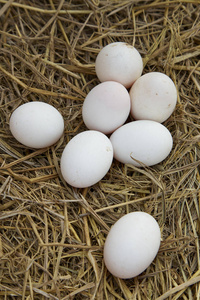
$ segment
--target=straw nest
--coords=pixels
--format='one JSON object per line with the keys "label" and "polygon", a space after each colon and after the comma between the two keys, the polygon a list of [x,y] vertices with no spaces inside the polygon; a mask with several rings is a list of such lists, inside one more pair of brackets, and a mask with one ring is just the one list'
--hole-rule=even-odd
{"label": "straw nest", "polygon": [[[199,102],[200,82],[200,66],[199,62],[200,48],[200,0],[142,1],[110,0],[58,1],[0,0],[0,152],[0,183],[1,204],[0,208],[0,299],[66,299],[158,299],[200,299],[199,219],[200,185],[199,165],[200,161],[200,106]],[[176,85],[178,92],[178,102],[174,114],[163,124],[169,129],[173,136],[174,143],[172,152],[162,163],[150,168],[138,168],[113,161],[112,166],[107,175],[98,183],[87,189],[75,189],[65,183],[61,176],[59,165],[61,154],[68,141],[79,132],[86,130],[81,114],[82,104],[87,93],[99,82],[96,76],[94,65],[97,54],[104,45],[115,41],[124,41],[134,45],[142,55],[144,62],[144,73],[152,71],[160,71],[170,76]],[[110,227],[122,216],[129,212],[139,210],[151,214],[159,223],[162,236],[161,246],[158,255],[148,269],[136,278],[123,280],[114,277],[107,271],[103,261],[103,246]],[[61,139],[52,147],[36,150],[23,146],[14,139],[9,130],[9,119],[12,111],[22,104],[34,100],[47,102],[57,108],[63,115],[65,122],[65,130]]]}

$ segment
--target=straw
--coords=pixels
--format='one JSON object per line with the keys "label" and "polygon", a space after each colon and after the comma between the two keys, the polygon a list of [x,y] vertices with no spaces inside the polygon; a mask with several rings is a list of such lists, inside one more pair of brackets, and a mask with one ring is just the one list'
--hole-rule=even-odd
{"label": "straw", "polygon": [[[200,280],[199,233],[200,175],[199,171],[200,159],[200,35],[200,0],[145,1],[111,0],[34,1],[0,0],[0,173],[0,299],[44,300],[49,299],[69,300],[89,299],[108,300],[112,299],[141,300],[183,299],[188,300],[200,299]],[[174,81],[178,92],[178,100],[176,108],[171,117],[163,123],[172,133],[174,144],[170,155],[162,162],[155,166],[140,168],[122,164],[114,160],[109,171],[103,179],[93,186],[86,189],[76,189],[67,184],[62,177],[60,170],[60,160],[62,152],[69,140],[77,134],[87,129],[83,122],[81,112],[84,99],[90,90],[99,83],[95,70],[95,59],[102,47],[114,41],[123,41],[135,46],[142,56],[144,64],[143,74],[153,71],[165,73]],[[141,274],[135,278],[124,280],[116,278],[105,268],[103,257],[103,247],[110,228],[121,216],[133,211],[144,211],[150,214],[159,222],[162,238],[158,254],[150,266]],[[56,144],[48,148],[36,150],[22,145],[12,136],[9,127],[9,120],[12,112],[20,105],[31,101],[41,101],[51,104],[60,111],[64,118],[65,126],[64,134]]]}

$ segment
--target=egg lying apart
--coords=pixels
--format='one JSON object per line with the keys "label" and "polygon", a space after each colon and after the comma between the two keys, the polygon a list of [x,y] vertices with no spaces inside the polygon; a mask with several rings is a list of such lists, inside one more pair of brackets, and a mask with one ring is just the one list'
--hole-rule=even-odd
{"label": "egg lying apart", "polygon": [[64,121],[62,116],[57,109],[47,103],[35,101],[20,105],[12,114],[10,120],[10,128],[11,132],[16,139],[21,143],[26,146],[34,148],[41,148],[50,146],[57,142],[62,135],[64,130]]}
{"label": "egg lying apart", "polygon": [[115,276],[124,279],[134,277],[138,275],[144,271],[152,262],[156,256],[160,246],[160,241],[161,237],[160,230],[159,226],[156,220],[150,215],[144,212],[133,212],[124,216],[117,221],[111,228],[106,239],[104,247],[104,258],[105,264],[108,270]]}
{"label": "egg lying apart", "polygon": [[103,48],[101,50],[97,56],[95,66],[97,76],[101,82],[108,81],[115,81],[120,83],[128,88],[132,85],[135,80],[141,76],[143,69],[143,62],[140,54],[135,47],[126,43],[122,42],[115,42],[109,44]]}
{"label": "egg lying apart", "polygon": [[97,85],[89,92],[84,101],[82,110],[82,114],[83,120],[88,129],[98,130],[105,134],[109,134],[115,130],[120,126],[124,124],[130,112],[130,97],[128,92],[126,88],[120,83],[111,81],[107,81]]}
{"label": "egg lying apart", "polygon": [[112,133],[110,139],[113,146],[114,154],[115,159],[123,163],[131,164],[137,166],[141,166],[140,162],[147,166],[151,166],[156,164],[164,160],[169,154],[172,148],[173,140],[171,134],[167,128],[163,125],[157,122],[150,120],[138,120],[126,124],[122,126]]}
{"label": "egg lying apart", "polygon": [[130,89],[131,107],[131,114],[135,120],[141,119],[142,120],[148,119],[156,121],[161,123],[168,119],[174,110],[177,102],[177,91],[174,82],[165,74],[158,72],[151,72],[139,77]]}
{"label": "egg lying apart", "polygon": [[101,132],[92,130],[88,130],[80,133],[73,137],[66,146],[62,154],[60,164],[61,168],[61,172],[66,182],[72,186],[79,188],[83,188],[88,187],[96,183],[102,179],[106,175],[111,165],[113,158],[113,148],[111,143],[108,137]]}

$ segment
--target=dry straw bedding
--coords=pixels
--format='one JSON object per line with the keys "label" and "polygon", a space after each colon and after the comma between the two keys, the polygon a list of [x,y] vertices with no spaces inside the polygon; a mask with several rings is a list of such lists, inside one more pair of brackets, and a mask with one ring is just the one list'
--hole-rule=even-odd
{"label": "dry straw bedding", "polygon": [[[200,185],[199,165],[200,161],[200,105],[199,101],[200,83],[200,0],[145,1],[104,0],[65,1],[41,0],[0,0],[0,170],[0,299],[77,299],[158,299],[200,299],[199,221]],[[82,103],[87,93],[99,82],[96,76],[94,66],[95,58],[102,47],[113,41],[123,41],[135,45],[143,57],[144,63],[144,73],[155,71],[163,72],[172,78],[178,89],[178,102],[174,114],[163,124],[169,129],[173,136],[174,143],[172,152],[162,163],[150,168],[137,168],[114,161],[108,173],[99,183],[88,189],[75,189],[65,183],[61,176],[59,166],[61,154],[67,142],[79,132],[86,130],[81,117]],[[105,268],[102,255],[103,246],[110,227],[124,214],[137,210],[144,211],[155,217],[161,228],[162,240],[159,252],[151,266],[139,276],[128,280],[120,280],[112,276]],[[21,104],[35,100],[47,102],[57,108],[63,115],[65,122],[65,130],[61,139],[53,146],[45,149],[35,150],[23,146],[14,139],[9,130],[9,119],[12,112]]]}

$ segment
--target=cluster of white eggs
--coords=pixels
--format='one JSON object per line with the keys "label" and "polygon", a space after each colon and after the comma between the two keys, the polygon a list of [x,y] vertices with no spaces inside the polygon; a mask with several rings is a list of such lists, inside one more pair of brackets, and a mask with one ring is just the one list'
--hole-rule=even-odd
{"label": "cluster of white eggs", "polygon": [[[87,95],[83,102],[82,113],[83,120],[88,130],[78,134],[68,143],[63,153],[61,160],[61,169],[64,179],[71,185],[75,187],[82,188],[90,186],[96,183],[104,177],[110,168],[113,158],[123,163],[128,163],[136,166],[140,166],[144,165],[149,166],[155,165],[165,159],[171,151],[173,143],[172,137],[168,129],[162,124],[172,113],[176,105],[177,97],[176,87],[171,79],[165,74],[158,72],[152,72],[142,75],[143,69],[143,63],[142,58],[138,51],[132,46],[122,42],[117,42],[106,45],[97,56],[95,64],[96,74],[101,83],[95,86]],[[130,114],[135,120],[125,124]]]}
{"label": "cluster of white eggs", "polygon": [[[109,170],[114,158],[123,163],[128,163],[137,166],[152,166],[164,160],[171,151],[173,143],[172,137],[168,129],[162,123],[173,113],[177,100],[177,92],[173,81],[165,74],[158,72],[152,72],[142,75],[143,69],[143,62],[140,54],[133,46],[120,42],[108,44],[99,52],[95,64],[97,76],[101,82],[90,91],[84,101],[82,111],[83,121],[88,129],[74,136],[66,146],[62,154],[60,164],[62,176],[68,184],[74,187],[81,188],[89,187],[102,179]],[[143,212],[132,212],[121,218],[113,225],[106,239],[104,250],[104,261],[109,271],[114,275],[121,278],[130,278],[138,275],[149,266],[157,254],[160,244],[160,231],[157,221],[150,215]],[[62,115],[51,105],[41,102],[29,102],[18,107],[10,117],[10,129],[14,137],[20,142],[28,147],[39,148],[51,146],[62,136],[64,129],[64,121]],[[126,122],[130,114],[135,121]]]}

